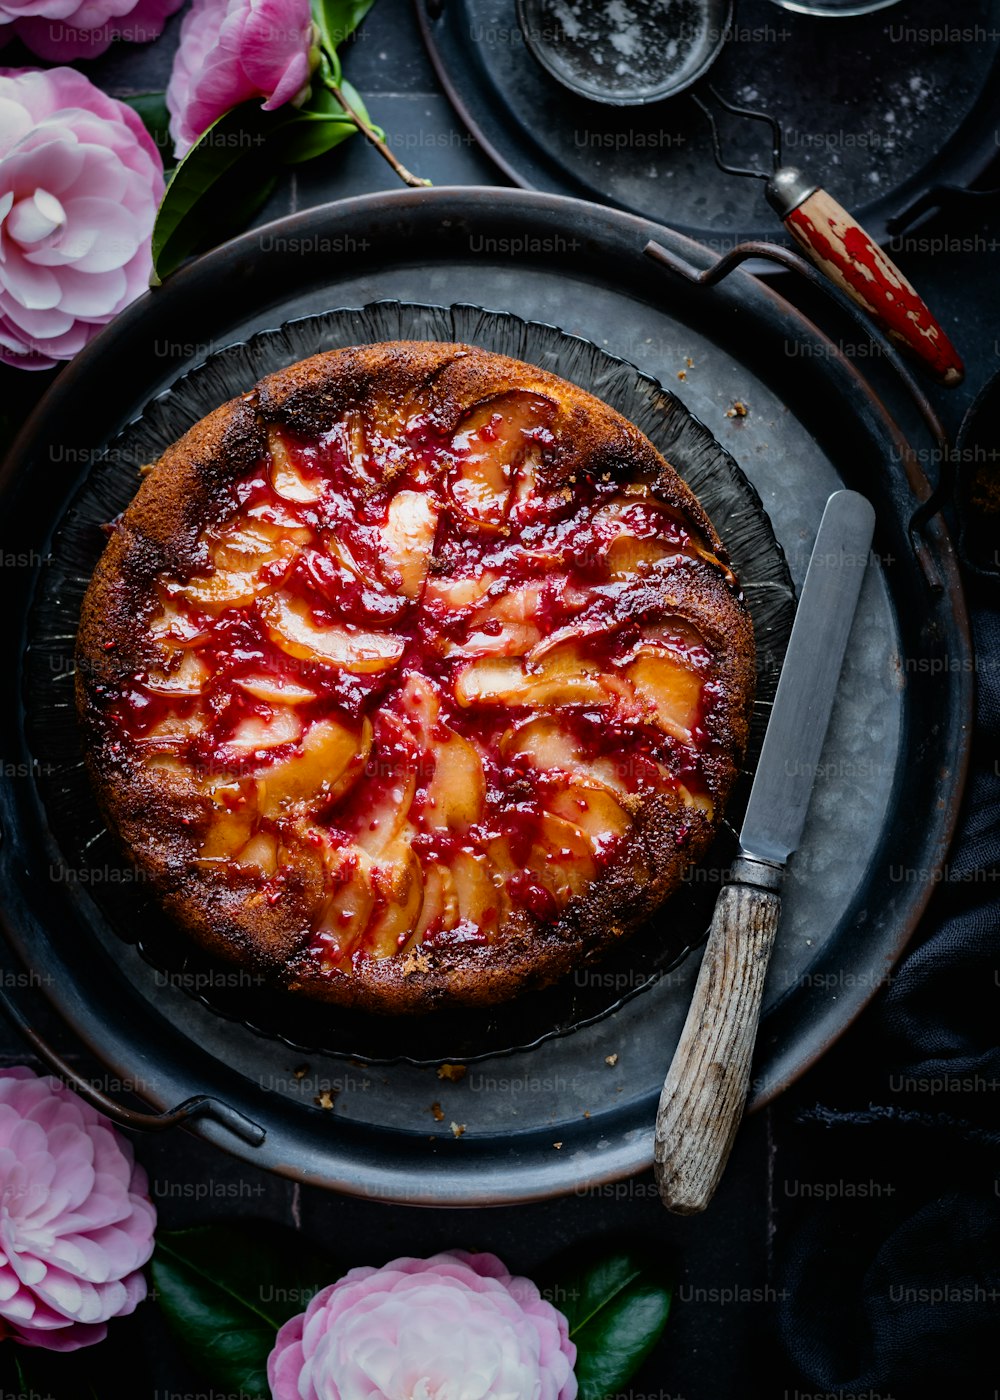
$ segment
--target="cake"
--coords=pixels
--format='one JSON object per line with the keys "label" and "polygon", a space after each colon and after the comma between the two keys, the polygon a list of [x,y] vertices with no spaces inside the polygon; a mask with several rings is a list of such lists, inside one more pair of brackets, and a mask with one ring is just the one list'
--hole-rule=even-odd
{"label": "cake", "polygon": [[591,965],[641,927],[707,852],[746,745],[755,669],[752,625],[716,530],[691,491],[633,424],[581,389],[531,365],[465,345],[397,341],[326,352],[277,372],[201,420],[147,469],[136,497],[114,525],[85,597],[77,643],[77,700],[89,770],[105,818],[176,923],[207,950],[297,994],[377,1013],[427,1012],[443,1006],[487,1006]]}

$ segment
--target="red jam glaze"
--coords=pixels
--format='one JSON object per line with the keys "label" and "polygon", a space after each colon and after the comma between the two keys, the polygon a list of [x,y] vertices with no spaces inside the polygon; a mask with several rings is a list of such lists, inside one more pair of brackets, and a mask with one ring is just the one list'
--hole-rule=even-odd
{"label": "red jam glaze", "polygon": [[317,442],[282,434],[252,472],[232,487],[227,511],[202,536],[204,567],[188,578],[160,576],[146,618],[159,662],[102,698],[125,755],[187,767],[230,820],[326,720],[345,738],[320,756],[315,801],[300,793],[255,817],[204,859],[221,879],[256,874],[272,903],[283,897],[285,863],[299,840],[323,854],[330,895],[314,920],[312,954],[330,975],[349,971],[360,959],[451,942],[490,941],[503,915],[520,907],[548,921],[609,862],[630,825],[629,796],[665,793],[708,807],[702,765],[709,746],[704,720],[715,699],[711,651],[690,625],[637,608],[634,591],[694,554],[711,558],[680,516],[641,487],[585,476],[557,489],[541,490],[537,470],[554,446],[551,402],[517,392],[476,410],[450,439],[437,435],[421,416],[386,436],[369,426],[362,459],[357,434],[341,423]]}

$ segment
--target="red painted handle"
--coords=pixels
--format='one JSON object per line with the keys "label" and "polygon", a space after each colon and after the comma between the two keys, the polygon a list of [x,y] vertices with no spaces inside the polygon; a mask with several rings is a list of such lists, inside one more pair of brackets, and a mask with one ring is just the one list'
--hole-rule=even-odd
{"label": "red painted handle", "polygon": [[824,191],[818,189],[784,219],[785,225],[821,270],[876,320],[892,339],[921,359],[944,384],[957,385],[964,376],[964,364],[942,327],[903,274],[849,213]]}

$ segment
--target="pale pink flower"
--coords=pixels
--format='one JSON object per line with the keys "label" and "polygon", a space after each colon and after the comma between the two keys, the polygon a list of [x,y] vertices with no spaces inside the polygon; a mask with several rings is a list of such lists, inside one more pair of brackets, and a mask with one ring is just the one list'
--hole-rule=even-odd
{"label": "pale pink flower", "polygon": [[109,1319],[131,1313],[147,1292],[141,1268],[151,1256],[156,1218],[143,1169],[134,1162],[130,1144],[114,1130],[110,1122],[52,1077],[39,1077],[27,1067],[0,1069],[0,1330],[26,1345],[67,1352],[103,1340]]}
{"label": "pale pink flower", "polygon": [[166,94],[176,155],[180,158],[217,119],[239,104],[260,97],[264,108],[269,111],[306,96],[317,53],[313,49],[313,33],[309,0],[196,0],[182,22],[181,36]]}
{"label": "pale pink flower", "polygon": [[30,369],[47,368],[76,354],[89,339],[146,288],[151,270],[150,237],[164,187],[162,163],[154,143],[135,111],[104,94],[71,68],[46,70],[0,70],[0,361]]}
{"label": "pale pink flower", "polygon": [[162,32],[165,20],[179,8],[184,0],[0,0],[0,43],[6,27],[22,39],[33,52],[50,61],[66,61],[83,57],[90,58],[104,52],[115,39],[143,43],[153,40]]}
{"label": "pale pink flower", "polygon": [[573,1370],[577,1349],[569,1339],[566,1318],[544,1299],[530,1279],[513,1277],[494,1254],[452,1252],[426,1259],[400,1258],[380,1268],[358,1267],[314,1296],[306,1311],[282,1326],[268,1361],[268,1378],[274,1400],[419,1400],[574,1400],[578,1386]]}

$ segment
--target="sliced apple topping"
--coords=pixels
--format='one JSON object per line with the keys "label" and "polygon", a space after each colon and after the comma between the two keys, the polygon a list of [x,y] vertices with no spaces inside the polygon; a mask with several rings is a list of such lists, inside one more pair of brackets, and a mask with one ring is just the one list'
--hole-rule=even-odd
{"label": "sliced apple topping", "polygon": [[428,580],[424,594],[424,605],[435,613],[445,616],[467,610],[482,602],[488,592],[499,576],[494,570],[483,568],[476,575],[467,577],[431,576]]}
{"label": "sliced apple topping", "polygon": [[331,877],[334,882],[334,889],[321,914],[317,931],[330,946],[330,954],[336,959],[348,957],[359,946],[375,906],[376,896],[371,880],[372,860],[366,853],[354,847],[339,853],[339,859],[335,859]]}
{"label": "sliced apple topping", "polygon": [[654,723],[666,733],[684,744],[690,742],[693,728],[697,722],[703,680],[696,672],[683,665],[676,656],[665,650],[645,650],[624,668],[624,674],[634,688],[643,711],[649,712]]}
{"label": "sliced apple topping", "polygon": [[427,800],[423,813],[426,824],[433,829],[464,830],[481,819],[486,795],[486,783],[481,759],[474,746],[451,729],[446,728],[435,742],[435,767],[427,789]]}
{"label": "sliced apple topping", "polygon": [[389,504],[387,521],[382,534],[383,555],[386,567],[400,578],[402,591],[407,598],[413,599],[419,596],[427,574],[434,541],[438,515],[438,506],[426,493],[409,490],[397,492]]}
{"label": "sliced apple topping", "polygon": [[272,833],[259,831],[243,846],[239,849],[235,862],[238,866],[251,868],[265,878],[273,877],[277,873],[279,864],[279,845],[277,837]]}
{"label": "sliced apple topping", "polygon": [[458,896],[450,867],[439,862],[430,862],[424,873],[424,894],[420,915],[412,934],[403,950],[407,950],[418,945],[428,933],[448,932],[458,924],[460,917]]}
{"label": "sliced apple topping", "polygon": [[297,705],[309,703],[317,699],[317,692],[285,675],[264,673],[242,676],[236,679],[234,684],[249,695],[271,704]]}
{"label": "sliced apple topping", "polygon": [[570,898],[583,892],[596,874],[596,866],[591,845],[579,826],[560,817],[547,814],[539,819],[537,839],[533,842],[526,866],[560,906],[568,902]]}
{"label": "sliced apple topping", "polygon": [[209,638],[208,629],[172,598],[168,596],[161,599],[159,605],[149,619],[147,626],[152,637],[164,651],[171,652],[176,649],[197,646]]}
{"label": "sliced apple topping", "polygon": [[241,756],[280,747],[298,740],[302,732],[302,722],[292,707],[273,707],[268,715],[249,715],[241,720],[225,743],[226,748]]}
{"label": "sliced apple topping", "polygon": [[260,810],[264,815],[277,816],[303,804],[315,808],[339,799],[363,771],[371,748],[372,726],[366,717],[359,728],[351,728],[330,717],[315,722],[307,731],[298,752],[259,771],[258,780]]}
{"label": "sliced apple topping", "polygon": [[258,816],[252,804],[248,803],[231,809],[220,808],[212,812],[204,832],[197,859],[198,863],[209,863],[217,865],[226,865],[235,861],[238,854],[251,839]]}
{"label": "sliced apple topping", "polygon": [[614,760],[606,756],[588,757],[581,742],[571,736],[555,716],[539,716],[506,732],[500,742],[501,753],[508,760],[520,755],[542,772],[575,775],[587,782],[605,787],[623,796],[628,790],[621,771]]}
{"label": "sliced apple topping", "polygon": [[631,819],[607,787],[602,784],[586,784],[582,782],[573,782],[556,793],[547,802],[548,808],[554,815],[572,823],[586,835],[596,853],[601,854],[608,845],[625,834],[631,826]]}
{"label": "sliced apple topping", "polygon": [[350,672],[367,673],[389,669],[399,661],[405,649],[405,639],[385,633],[366,631],[352,624],[319,623],[315,620],[307,602],[281,592],[261,601],[260,611],[270,637],[285,653],[295,658],[339,667]]}
{"label": "sliced apple topping", "polygon": [[620,534],[609,545],[606,557],[611,576],[617,579],[627,577],[638,572],[648,571],[666,558],[677,557],[678,547],[661,543],[654,539],[640,539],[627,534]]}
{"label": "sliced apple topping", "polygon": [[539,395],[516,391],[479,404],[460,425],[452,444],[458,460],[451,481],[451,494],[462,513],[477,524],[497,529],[503,525],[517,473],[529,449],[537,447],[526,434],[547,422],[553,411],[553,404]]}
{"label": "sliced apple topping", "polygon": [[176,747],[201,734],[206,726],[207,718],[203,710],[197,709],[187,714],[172,712],[167,714],[146,730],[142,742],[170,747]]}
{"label": "sliced apple topping", "polygon": [[287,442],[279,430],[271,426],[268,431],[268,448],[271,461],[270,474],[271,483],[276,493],[285,500],[297,503],[312,503],[321,499],[325,493],[326,481],[318,472],[303,472],[301,465],[296,462]]}
{"label": "sliced apple topping", "polygon": [[409,844],[398,842],[388,848],[372,869],[372,886],[381,905],[364,932],[364,946],[375,958],[384,958],[399,952],[408,940],[420,916],[423,898],[423,877],[420,863]]}
{"label": "sliced apple topping", "polygon": [[546,654],[536,667],[531,668],[516,657],[486,657],[472,662],[459,673],[455,685],[456,700],[464,707],[475,705],[544,706],[583,704],[590,705],[608,704],[612,698],[612,691],[598,667],[570,642]]}
{"label": "sliced apple topping", "polygon": [[487,855],[463,849],[455,853],[450,864],[451,879],[458,907],[459,921],[468,923],[487,936],[495,933],[508,902],[504,888],[495,866]]}
{"label": "sliced apple topping", "polygon": [[184,650],[174,663],[148,673],[144,682],[146,688],[156,694],[186,696],[199,695],[212,674],[210,668],[195,652]]}
{"label": "sliced apple topping", "polygon": [[219,568],[240,571],[256,570],[280,562],[290,562],[304,544],[308,543],[310,532],[303,528],[292,528],[271,522],[250,519],[221,534],[212,549],[212,557]]}

